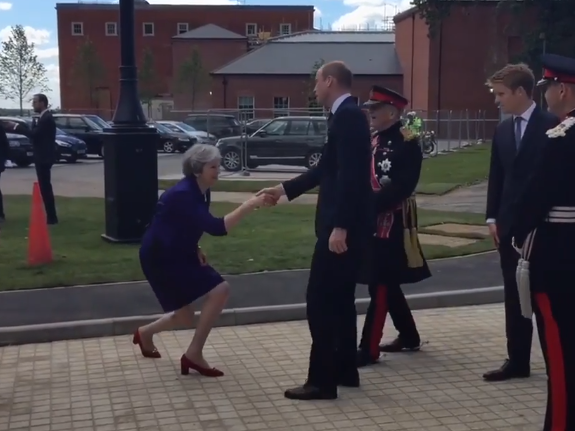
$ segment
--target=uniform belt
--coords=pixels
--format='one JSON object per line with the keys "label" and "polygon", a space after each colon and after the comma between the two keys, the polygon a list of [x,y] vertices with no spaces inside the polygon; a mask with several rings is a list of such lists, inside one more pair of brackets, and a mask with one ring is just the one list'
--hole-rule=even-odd
{"label": "uniform belt", "polygon": [[551,209],[546,217],[545,221],[549,223],[575,223],[575,207],[565,206],[556,206]]}

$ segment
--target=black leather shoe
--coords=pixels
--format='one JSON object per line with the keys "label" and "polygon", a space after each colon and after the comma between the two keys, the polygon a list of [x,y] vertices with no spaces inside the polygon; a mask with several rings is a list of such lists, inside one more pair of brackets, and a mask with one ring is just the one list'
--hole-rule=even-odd
{"label": "black leather shoe", "polygon": [[340,376],[338,379],[338,386],[353,388],[356,388],[360,387],[360,380],[359,375],[353,375],[351,376]]}
{"label": "black leather shoe", "polygon": [[337,389],[333,390],[327,390],[321,389],[317,387],[309,385],[304,385],[302,386],[286,390],[284,394],[285,398],[296,400],[333,400],[338,398]]}
{"label": "black leather shoe", "polygon": [[47,224],[50,225],[56,225],[58,224],[58,220],[56,216],[55,218],[48,218],[47,220]]}
{"label": "black leather shoe", "polygon": [[502,366],[498,369],[488,372],[483,375],[483,378],[485,381],[494,382],[504,381],[517,378],[526,378],[530,377],[530,371],[529,367],[525,368],[521,368],[517,367],[508,360],[506,360]]}
{"label": "black leather shoe", "polygon": [[391,353],[403,352],[407,352],[411,351],[412,352],[421,350],[421,343],[422,342],[418,341],[414,343],[403,340],[399,338],[397,338],[390,343],[382,345],[381,344],[379,348],[380,352]]}
{"label": "black leather shoe", "polygon": [[357,353],[357,358],[356,360],[357,368],[362,368],[369,365],[373,365],[378,363],[379,362],[379,358],[375,359],[368,353],[364,351],[360,348]]}

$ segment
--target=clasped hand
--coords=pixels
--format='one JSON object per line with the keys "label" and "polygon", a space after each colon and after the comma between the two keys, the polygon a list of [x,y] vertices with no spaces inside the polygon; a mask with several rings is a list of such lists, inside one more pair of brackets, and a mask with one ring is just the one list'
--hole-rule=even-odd
{"label": "clasped hand", "polygon": [[259,191],[253,198],[255,203],[260,204],[256,206],[264,206],[268,207],[277,205],[278,201],[284,195],[283,186],[279,185],[271,188],[265,188]]}

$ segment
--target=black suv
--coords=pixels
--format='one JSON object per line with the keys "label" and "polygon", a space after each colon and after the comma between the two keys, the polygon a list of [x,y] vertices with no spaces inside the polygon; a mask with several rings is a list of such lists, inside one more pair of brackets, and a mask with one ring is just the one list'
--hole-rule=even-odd
{"label": "black suv", "polygon": [[281,165],[304,166],[310,168],[316,166],[320,159],[323,146],[325,142],[327,133],[327,122],[325,117],[302,117],[291,116],[276,118],[255,133],[246,137],[238,136],[220,139],[216,144],[222,155],[222,167],[228,171],[240,171],[245,165],[251,169],[264,165],[276,164]]}
{"label": "black suv", "polygon": [[199,131],[203,131],[216,136],[218,138],[241,135],[242,133],[242,128],[238,120],[233,115],[215,114],[209,113],[211,114],[189,114],[183,121],[184,123],[189,125]]}
{"label": "black suv", "polygon": [[273,119],[255,119],[246,123],[245,130],[246,133],[251,135],[272,120]]}
{"label": "black suv", "polygon": [[29,167],[33,162],[33,158],[34,152],[32,143],[27,137],[17,134],[6,132],[9,144],[8,160],[14,163],[19,167]]}
{"label": "black suv", "polygon": [[89,116],[76,114],[67,114],[55,113],[53,116],[58,128],[67,133],[78,138],[86,143],[88,154],[94,154],[103,157],[103,146],[105,135],[103,128],[90,119]]}

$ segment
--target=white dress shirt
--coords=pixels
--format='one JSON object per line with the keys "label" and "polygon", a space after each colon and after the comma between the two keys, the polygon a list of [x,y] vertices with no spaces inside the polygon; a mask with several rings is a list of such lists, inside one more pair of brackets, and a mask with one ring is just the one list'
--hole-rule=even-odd
{"label": "white dress shirt", "polygon": [[330,110],[331,113],[334,114],[340,106],[343,101],[349,97],[351,97],[351,95],[350,93],[346,93],[336,99],[332,105],[331,109]]}
{"label": "white dress shirt", "polygon": [[[523,137],[529,121],[533,113],[536,106],[535,102],[532,102],[528,109],[525,111],[519,116],[513,115],[514,125],[515,123],[516,118],[520,117],[522,120],[520,125],[521,127],[521,140]],[[496,222],[496,219],[492,218],[486,220],[487,225],[488,224],[492,224]]]}

